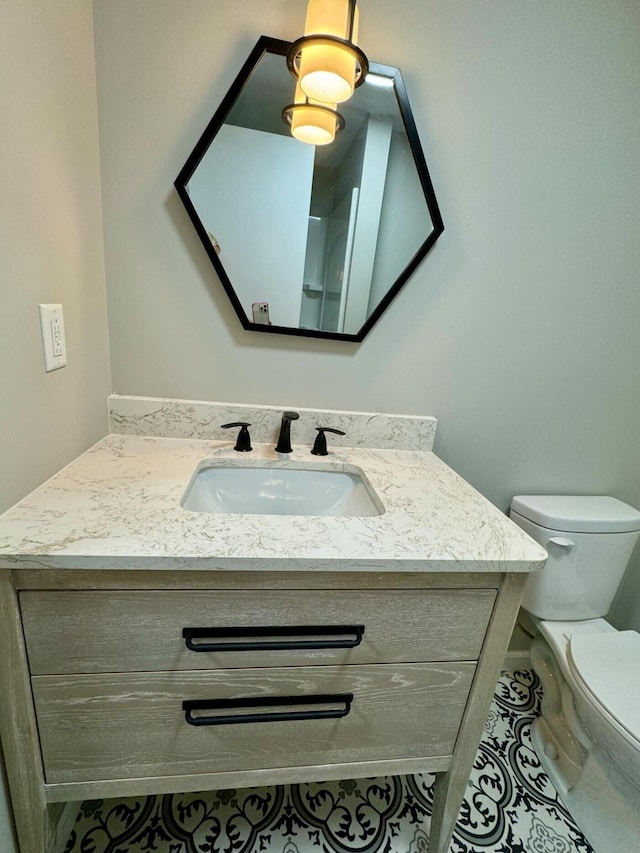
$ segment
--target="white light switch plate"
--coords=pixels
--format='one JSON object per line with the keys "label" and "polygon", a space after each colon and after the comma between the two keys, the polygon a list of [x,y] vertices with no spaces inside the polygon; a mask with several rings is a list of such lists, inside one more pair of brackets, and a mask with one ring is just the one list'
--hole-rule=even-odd
{"label": "white light switch plate", "polygon": [[61,304],[39,304],[40,320],[46,373],[64,367],[67,363],[63,311]]}

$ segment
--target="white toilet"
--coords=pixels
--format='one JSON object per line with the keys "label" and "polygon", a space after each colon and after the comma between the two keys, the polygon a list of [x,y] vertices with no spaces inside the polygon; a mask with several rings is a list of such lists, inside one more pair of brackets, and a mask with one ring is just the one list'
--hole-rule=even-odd
{"label": "white toilet", "polygon": [[640,533],[640,512],[614,498],[599,496],[517,496],[512,499],[510,518],[545,548],[550,556],[544,569],[529,576],[522,601],[521,625],[534,636],[530,658],[543,686],[542,713],[532,727],[532,741],[542,764],[564,802],[598,853],[637,853],[640,849],[640,633],[616,630],[605,619]]}

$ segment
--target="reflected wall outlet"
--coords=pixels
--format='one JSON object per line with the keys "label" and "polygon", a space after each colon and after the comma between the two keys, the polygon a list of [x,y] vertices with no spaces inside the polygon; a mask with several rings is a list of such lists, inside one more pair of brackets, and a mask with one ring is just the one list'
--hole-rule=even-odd
{"label": "reflected wall outlet", "polygon": [[39,304],[40,320],[46,373],[63,367],[67,364],[65,335],[64,330],[63,310],[61,304]]}

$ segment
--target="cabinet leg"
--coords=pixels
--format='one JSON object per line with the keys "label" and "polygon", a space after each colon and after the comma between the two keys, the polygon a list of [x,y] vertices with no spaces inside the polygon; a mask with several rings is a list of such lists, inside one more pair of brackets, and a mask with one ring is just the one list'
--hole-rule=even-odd
{"label": "cabinet leg", "polygon": [[506,574],[499,590],[461,725],[449,770],[437,775],[430,835],[429,853],[448,853],[455,824],[464,796],[495,689],[505,657],[527,575],[523,574]]}
{"label": "cabinet leg", "polygon": [[457,788],[463,787],[460,791],[454,790],[456,786],[450,771],[436,775],[433,809],[430,828],[429,845],[428,849],[429,853],[448,853],[459,810],[464,794],[464,788],[466,781],[462,787],[458,782]]}
{"label": "cabinet leg", "polygon": [[81,802],[70,802],[68,803],[61,803],[49,804],[48,809],[48,836],[47,840],[48,844],[47,853],[64,853],[65,848],[72,831],[80,810]]}
{"label": "cabinet leg", "polygon": [[0,733],[12,808],[20,853],[48,853],[48,826],[47,807],[44,794],[44,781],[35,715],[33,708],[27,662],[17,597],[9,571],[0,571],[0,670]]}

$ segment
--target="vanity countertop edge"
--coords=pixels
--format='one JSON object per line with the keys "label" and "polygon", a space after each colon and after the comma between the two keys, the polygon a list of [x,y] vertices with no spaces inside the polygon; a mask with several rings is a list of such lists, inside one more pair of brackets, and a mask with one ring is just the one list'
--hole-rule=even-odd
{"label": "vanity countertop edge", "polygon": [[[421,572],[528,572],[543,567],[547,553],[432,452],[338,446],[323,460],[337,466],[361,467],[384,505],[385,513],[372,517],[286,516],[216,514],[185,511],[180,503],[194,470],[204,459],[239,459],[232,442],[148,437],[109,434],[0,517],[0,568],[203,570]],[[315,465],[307,446],[295,446],[284,464]],[[255,444],[250,459],[281,464],[270,444]]]}

